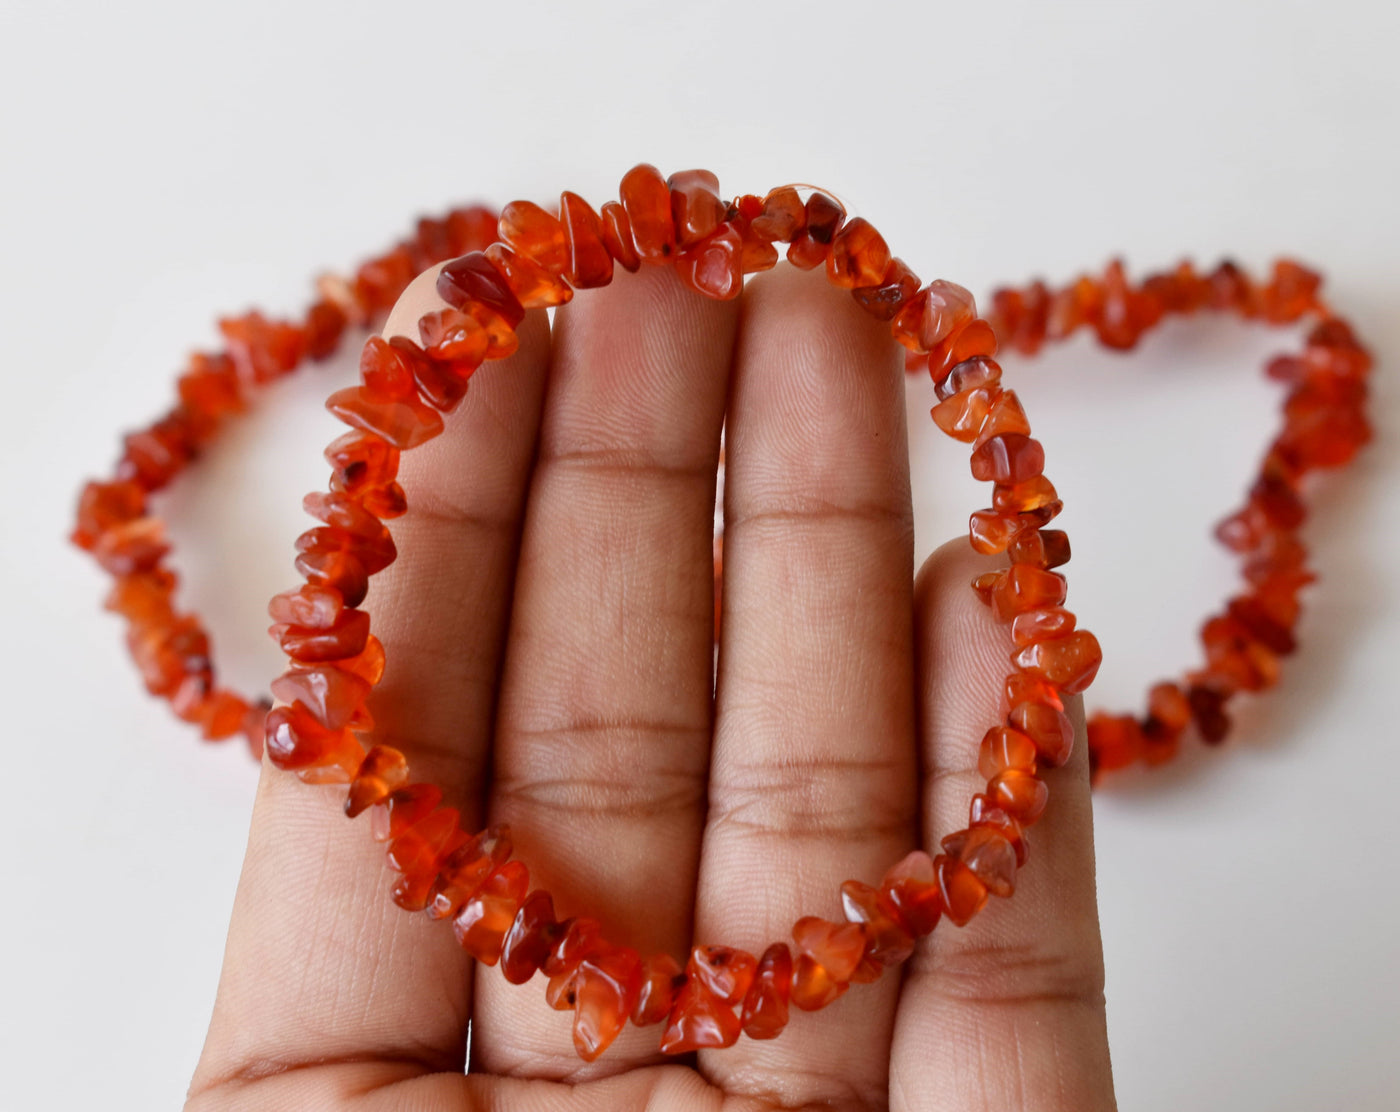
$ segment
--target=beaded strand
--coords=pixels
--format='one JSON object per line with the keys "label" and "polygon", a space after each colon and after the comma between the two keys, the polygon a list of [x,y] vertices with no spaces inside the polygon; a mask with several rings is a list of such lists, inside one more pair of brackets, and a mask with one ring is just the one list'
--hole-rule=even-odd
{"label": "beaded strand", "polygon": [[[1144,717],[1096,714],[1088,726],[1094,772],[1168,759],[1191,724],[1211,744],[1225,737],[1227,700],[1277,682],[1280,657],[1293,650],[1299,591],[1312,581],[1297,534],[1304,517],[1299,484],[1311,470],[1345,464],[1371,435],[1363,411],[1370,358],[1320,299],[1318,275],[1285,260],[1260,284],[1229,262],[1202,276],[1186,265],[1131,286],[1120,263],[1056,292],[1040,284],[998,292],[985,320],[966,289],[940,279],[924,285],[865,219],[851,218],[831,195],[790,186],[724,201],[715,176],[699,169],[669,176],[640,164],[622,178],[620,197],[597,210],[567,191],[555,212],[518,200],[496,214],[477,206],[419,222],[414,238],[362,266],[351,283],[326,278],[304,322],[272,322],[255,313],[220,322],[228,350],[194,356],[179,383],[179,405],[150,428],[127,437],[114,480],[85,487],[73,538],[117,578],[107,605],[129,620],[128,643],[148,687],[212,740],[243,733],[254,752],[311,783],[347,784],[346,815],[369,812],[373,838],[386,844],[396,905],[449,921],[464,950],[520,984],[543,972],[550,1005],[573,1012],[573,1040],[581,1058],[595,1060],[626,1025],[664,1024],[660,1048],[673,1054],[779,1035],[792,1007],[814,1011],[904,960],[942,918],[963,926],[994,896],[1008,897],[1049,794],[1038,773],[1068,760],[1074,737],[1061,697],[1085,690],[1100,666],[1100,646],[1065,607],[1069,539],[1048,526],[1062,509],[1024,410],[995,360],[998,339],[1025,354],[1089,326],[1109,348],[1127,349],[1164,316],[1220,309],[1276,324],[1313,320],[1302,355],[1274,358],[1267,374],[1289,386],[1283,429],[1271,445],[1245,505],[1217,534],[1245,559],[1246,590],[1204,626],[1205,667],[1151,689]],[[968,827],[942,838],[940,854],[911,853],[874,885],[851,879],[841,886],[841,919],[804,918],[758,956],[724,945],[695,946],[685,963],[607,942],[596,919],[557,918],[550,893],[532,887],[504,826],[471,834],[435,785],[414,781],[401,751],[361,741],[374,727],[366,702],[386,663],[363,606],[370,579],[397,558],[388,522],[409,509],[397,476],[400,455],[439,435],[483,364],[512,354],[526,310],[566,304],[577,290],[608,285],[616,266],[669,265],[701,296],[737,298],[746,275],[776,266],[780,243],[793,265],[823,270],[908,349],[910,367],[930,374],[938,399],[931,417],[946,434],[971,446],[972,476],[992,483],[991,506],[971,514],[968,536],[977,552],[1008,554],[1009,567],[979,576],[972,586],[1012,634],[1005,717],[984,733],[978,759],[987,787],[970,801]],[[318,525],[298,538],[296,566],[306,583],[271,600],[272,635],[292,660],[272,686],[277,708],[216,686],[207,635],[193,615],[177,613],[162,524],[146,508],[260,385],[332,353],[347,329],[379,323],[415,275],[447,258],[436,288],[446,306],[419,319],[418,339],[370,337],[360,356],[360,384],[333,393],[326,406],[351,429],[327,447],[331,487],[303,500]]]}

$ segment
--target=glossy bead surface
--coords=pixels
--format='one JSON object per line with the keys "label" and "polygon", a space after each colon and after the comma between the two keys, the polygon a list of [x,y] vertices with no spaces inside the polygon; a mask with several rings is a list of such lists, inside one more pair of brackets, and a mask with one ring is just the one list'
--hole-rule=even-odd
{"label": "glossy bead surface", "polygon": [[1022,483],[1041,474],[1044,467],[1044,453],[1040,442],[1020,433],[1008,433],[995,436],[983,442],[974,450],[971,461],[972,476],[979,481],[991,481],[1003,484]]}
{"label": "glossy bead surface", "polygon": [[668,1017],[676,994],[686,981],[684,973],[678,962],[668,954],[663,953],[650,956],[644,961],[638,995],[630,1018],[635,1026],[647,1026],[662,1022]]}
{"label": "glossy bead surface", "polygon": [[966,864],[954,857],[940,854],[934,861],[934,869],[943,902],[944,912],[950,921],[959,926],[965,926],[985,905],[988,894],[986,886]]}
{"label": "glossy bead surface", "polygon": [[790,988],[790,1004],[806,1011],[814,1011],[828,1006],[845,993],[849,987],[849,983],[836,980],[827,969],[808,954],[802,953],[797,956]]}
{"label": "glossy bead surface", "polygon": [[1035,823],[1044,812],[1048,799],[1048,789],[1034,774],[1018,769],[1009,769],[999,773],[988,781],[987,794],[992,803],[1004,810],[1024,826]]}
{"label": "glossy bead surface", "polygon": [[877,286],[883,281],[892,257],[885,240],[869,222],[859,216],[844,223],[834,235],[826,262],[827,281],[841,288],[851,289]]}
{"label": "glossy bead surface", "polygon": [[610,283],[613,276],[613,259],[604,241],[602,221],[598,214],[577,194],[566,191],[560,197],[560,211],[565,235],[566,251],[566,265],[563,273],[570,285],[577,289],[601,287]]}
{"label": "glossy bead surface", "polygon": [[568,251],[565,228],[559,219],[537,204],[527,201],[514,201],[503,207],[499,219],[499,238],[519,254],[552,274],[559,275],[564,273],[568,265]]}
{"label": "glossy bead surface", "polygon": [[675,228],[671,211],[671,195],[665,180],[656,168],[648,164],[640,164],[625,174],[620,185],[620,201],[630,226],[633,248],[641,261],[655,263],[668,261],[676,252]]}
{"label": "glossy bead surface", "polygon": [[766,950],[759,959],[752,983],[744,999],[741,1017],[742,1031],[750,1038],[760,1040],[776,1038],[785,1028],[789,1018],[789,1003],[793,970],[792,954],[784,943],[775,943]]}
{"label": "glossy bead surface", "polygon": [[635,1006],[642,978],[641,960],[636,950],[626,947],[614,947],[586,958],[580,965],[575,980],[574,1020],[572,1029],[573,1041],[578,1054],[585,1061],[594,1061],[605,1051],[621,1031]]}
{"label": "glossy bead surface", "polygon": [[1078,630],[1063,636],[1034,642],[1020,649],[1012,658],[1014,664],[1019,668],[1043,679],[1070,694],[1082,692],[1092,683],[1102,661],[1102,650],[1093,634],[1084,630]]}
{"label": "glossy bead surface", "polygon": [[913,352],[927,353],[968,325],[976,316],[975,302],[969,291],[951,282],[937,280],[930,283],[906,302],[893,318],[891,326],[895,339]]}
{"label": "glossy bead surface", "polygon": [[477,892],[466,902],[453,920],[453,929],[459,943],[471,956],[488,965],[494,965],[499,960],[505,936],[510,929],[527,893],[529,878],[525,866],[518,861],[508,861],[488,877]]}
{"label": "glossy bead surface", "polygon": [[538,890],[529,894],[523,902],[503,939],[500,964],[503,976],[511,984],[522,984],[530,980],[541,967],[549,953],[557,942],[560,929],[555,917],[552,897],[547,891]]}
{"label": "glossy bead surface", "polygon": [[675,995],[667,1026],[661,1038],[660,1047],[663,1053],[678,1054],[704,1049],[717,1049],[734,1045],[741,1032],[741,1022],[731,1006],[690,980]]}

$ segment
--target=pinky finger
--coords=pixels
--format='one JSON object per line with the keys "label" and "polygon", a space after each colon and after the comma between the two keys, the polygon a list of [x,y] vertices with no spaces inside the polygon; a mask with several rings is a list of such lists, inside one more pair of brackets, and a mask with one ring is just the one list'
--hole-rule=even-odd
{"label": "pinky finger", "polygon": [[[900,1002],[891,1061],[891,1108],[900,1112],[1020,1108],[1059,1112],[1100,1112],[1114,1108],[1105,1019],[1103,965],[1095,894],[1092,822],[1082,707],[1077,697],[1065,706],[1077,729],[1075,751],[1068,764],[1045,775],[1052,803],[1027,838],[1033,845],[1012,900],[993,899],[964,929],[945,921],[922,944],[912,960]],[[926,849],[935,854],[939,837],[966,826],[969,800],[985,786],[977,770],[979,741],[987,725],[1002,715],[1002,683],[1007,672],[1011,639],[967,586],[972,578],[992,565],[961,540],[942,546],[923,566],[916,581],[915,614]]]}

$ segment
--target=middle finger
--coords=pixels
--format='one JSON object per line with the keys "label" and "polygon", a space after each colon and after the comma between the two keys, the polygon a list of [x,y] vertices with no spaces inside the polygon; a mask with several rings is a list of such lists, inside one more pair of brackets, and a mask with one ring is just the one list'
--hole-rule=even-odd
{"label": "middle finger", "polygon": [[[556,915],[597,915],[611,940],[642,951],[683,954],[688,946],[712,720],[713,618],[713,515],[716,470],[737,311],[735,302],[713,302],[685,288],[671,268],[645,268],[635,276],[619,272],[607,288],[586,291],[558,311],[538,457],[529,494],[503,678],[490,809],[494,821],[510,823],[524,857],[539,867],[533,883],[556,894]],[[552,1012],[539,992],[521,992],[493,972],[478,979],[473,1021],[473,1058],[490,1071],[521,1076],[572,1077],[616,1072],[656,1055],[656,1030],[628,1028],[595,1067],[581,1066],[570,1041],[568,1013]]]}
{"label": "middle finger", "polygon": [[[912,523],[901,356],[886,327],[869,319],[846,292],[787,266],[755,279],[748,291],[736,357],[727,442],[724,585],[711,810],[702,860],[697,940],[753,946],[784,938],[799,913],[841,922],[837,888],[847,878],[871,879],[913,845],[915,748],[912,673]],[[783,1106],[883,1106],[898,977],[888,976],[818,1015],[794,1014],[790,1031],[773,1043],[744,1040],[730,1050],[702,1052],[701,1068],[726,1087],[777,1098]]]}

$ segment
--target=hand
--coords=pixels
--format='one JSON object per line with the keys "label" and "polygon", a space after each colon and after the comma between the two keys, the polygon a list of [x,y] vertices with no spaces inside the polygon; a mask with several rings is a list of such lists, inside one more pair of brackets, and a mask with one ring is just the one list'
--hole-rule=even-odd
{"label": "hand", "polygon": [[[560,914],[594,914],[615,941],[684,958],[693,939],[760,951],[805,913],[839,919],[838,885],[850,877],[873,882],[904,853],[965,825],[981,733],[997,718],[1010,641],[967,585],[989,562],[957,539],[914,570],[901,348],[843,292],[786,265],[754,279],[738,302],[715,303],[686,291],[668,270],[645,268],[558,310],[552,342],[542,310],[526,317],[518,354],[481,370],[443,437],[404,457],[401,476],[412,510],[392,525],[402,558],[374,584],[370,604],[390,665],[371,702],[379,739],[405,749],[417,776],[440,784],[469,824],[508,822],[533,881],[553,891]],[[340,793],[264,767],[211,1030],[191,1089],[190,1108],[492,1109],[513,1112],[826,1108],[1098,1110],[1112,1108],[1082,715],[1081,735],[1072,762],[1047,776],[1052,798],[1012,901],[995,900],[964,930],[943,921],[910,962],[817,1013],[796,1012],[782,1037],[671,1061],[656,1052],[660,1028],[628,1029],[597,1063],[583,1064],[571,1046],[568,1015],[548,1009],[538,980],[520,988],[465,958],[447,926],[393,907],[382,848],[340,812]],[[712,695],[712,511],[721,426],[727,419],[724,590],[717,688]],[[431,271],[407,290],[385,331],[409,333],[436,301]]]}

